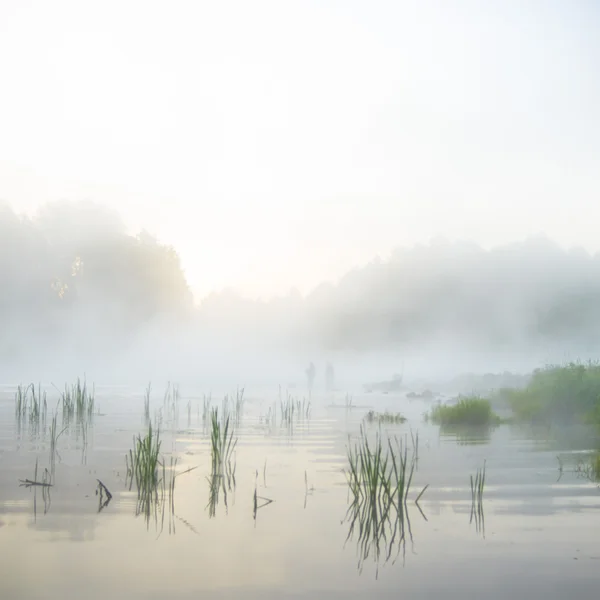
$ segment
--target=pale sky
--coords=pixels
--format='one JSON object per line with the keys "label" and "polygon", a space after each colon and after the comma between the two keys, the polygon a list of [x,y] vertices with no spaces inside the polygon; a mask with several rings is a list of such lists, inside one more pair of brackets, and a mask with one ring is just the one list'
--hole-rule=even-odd
{"label": "pale sky", "polygon": [[473,240],[488,247],[543,232],[562,244],[600,250],[600,99],[599,4],[590,0],[474,0],[166,1],[0,0],[0,196],[17,210],[30,212],[50,199],[91,199],[118,209],[133,231],[143,227],[178,249],[190,283],[199,296],[228,285],[249,296],[285,293],[292,285],[303,292],[397,246],[425,242],[436,235]]}

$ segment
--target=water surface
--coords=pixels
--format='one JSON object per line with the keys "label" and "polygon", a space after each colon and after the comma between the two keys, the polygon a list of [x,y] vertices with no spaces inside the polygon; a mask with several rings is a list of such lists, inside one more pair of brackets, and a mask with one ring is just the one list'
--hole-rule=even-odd
{"label": "water surface", "polygon": [[[167,462],[176,456],[178,472],[197,467],[176,479],[174,511],[159,509],[148,518],[136,514],[137,494],[126,486],[125,455],[132,446],[132,437],[143,431],[143,389],[96,387],[97,412],[87,430],[87,445],[76,426],[59,437],[53,487],[45,496],[40,488],[19,487],[19,479],[33,478],[37,459],[38,475],[49,466],[49,434],[32,432],[27,422],[19,428],[14,415],[14,387],[5,386],[0,397],[0,545],[2,549],[0,597],[13,599],[78,598],[178,599],[217,598],[433,598],[437,597],[558,599],[598,597],[600,491],[597,486],[576,474],[574,467],[590,443],[577,433],[557,440],[556,436],[505,425],[488,432],[443,431],[421,419],[429,404],[400,395],[355,394],[352,409],[346,409],[343,394],[314,398],[311,418],[297,421],[292,428],[267,422],[268,411],[278,399],[278,389],[248,391],[241,421],[236,429],[235,486],[210,507],[210,451],[208,431],[202,420],[202,390],[182,389],[177,414],[163,406],[162,391],[152,394],[151,414],[162,418],[162,450]],[[409,419],[403,425],[383,426],[384,434],[403,436],[419,431],[419,459],[407,505],[411,528],[404,545],[394,545],[387,563],[388,547],[362,558],[355,537],[347,540],[349,525],[345,520],[349,497],[346,481],[348,435],[356,436],[367,408],[400,411]],[[483,522],[471,517],[470,476],[486,462]],[[110,503],[99,512],[97,478],[114,494]],[[48,416],[54,410],[59,395],[48,388]],[[258,496],[273,501],[254,512],[254,490]],[[427,483],[429,487],[416,507],[413,500]]]}

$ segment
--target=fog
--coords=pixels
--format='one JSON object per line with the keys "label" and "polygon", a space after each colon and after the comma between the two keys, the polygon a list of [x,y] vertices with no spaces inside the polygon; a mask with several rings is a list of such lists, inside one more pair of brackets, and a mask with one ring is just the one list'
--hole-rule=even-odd
{"label": "fog", "polygon": [[311,360],[317,366],[316,388],[324,388],[326,362],[335,365],[337,387],[356,385],[402,373],[408,381],[448,378],[463,372],[525,372],[545,363],[597,357],[600,325],[600,257],[578,249],[564,249],[543,236],[485,251],[473,243],[451,243],[439,238],[426,245],[397,249],[388,260],[377,259],[348,273],[336,282],[325,282],[305,296],[291,290],[290,295],[263,300],[248,299],[226,289],[194,300],[176,251],[144,231],[131,236],[116,213],[91,202],[60,202],[46,205],[32,218],[17,214],[6,204],[0,211],[0,272],[3,282],[0,349],[2,377],[7,383],[22,380],[62,381],[81,374],[108,383],[172,380],[208,387],[224,385],[305,384],[305,368]]}

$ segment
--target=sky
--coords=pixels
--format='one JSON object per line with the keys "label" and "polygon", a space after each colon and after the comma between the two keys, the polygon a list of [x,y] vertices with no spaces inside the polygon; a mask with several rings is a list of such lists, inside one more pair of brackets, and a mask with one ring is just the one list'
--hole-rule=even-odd
{"label": "sky", "polygon": [[600,24],[600,6],[590,0],[505,0],[501,2],[425,0],[179,1],[123,0],[104,2],[0,0],[0,197],[18,211],[31,214],[48,200],[91,199],[119,211],[133,233],[143,227],[178,249],[190,284],[198,296],[229,286],[250,297],[283,294],[293,287],[305,294],[323,280],[335,280],[346,271],[396,247],[428,242],[432,237],[471,240],[488,247],[544,232],[562,245],[600,250],[597,222],[600,215],[600,48],[596,33]]}

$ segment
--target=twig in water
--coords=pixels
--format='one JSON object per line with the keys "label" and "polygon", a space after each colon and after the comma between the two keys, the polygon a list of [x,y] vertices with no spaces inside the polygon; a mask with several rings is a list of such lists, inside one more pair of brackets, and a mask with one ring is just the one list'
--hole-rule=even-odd
{"label": "twig in water", "polygon": [[[99,496],[99,505],[98,512],[101,512],[110,502],[112,498],[112,495],[108,489],[101,480],[97,479],[98,485],[97,489],[95,494]],[[103,496],[107,496],[104,501]]]}
{"label": "twig in water", "polygon": [[29,487],[33,486],[48,487],[52,487],[53,485],[54,484],[43,482],[34,481],[27,479],[23,480],[19,480],[20,483],[20,487],[24,487],[22,486]]}

